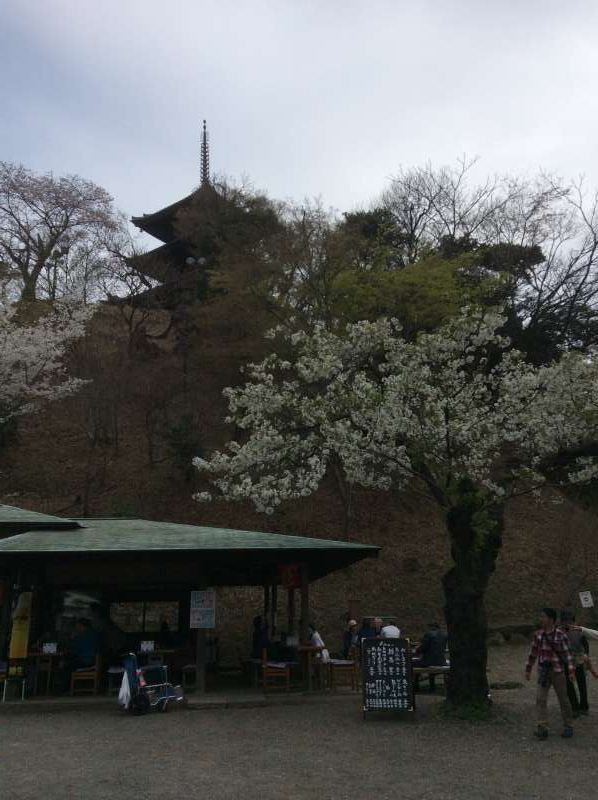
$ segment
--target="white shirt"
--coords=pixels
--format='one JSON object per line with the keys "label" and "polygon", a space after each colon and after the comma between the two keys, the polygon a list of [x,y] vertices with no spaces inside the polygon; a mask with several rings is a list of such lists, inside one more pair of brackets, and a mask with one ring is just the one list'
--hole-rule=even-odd
{"label": "white shirt", "polygon": [[396,626],[391,624],[392,625],[387,625],[381,628],[380,634],[382,638],[386,639],[395,638],[401,638],[401,633],[400,629]]}
{"label": "white shirt", "polygon": [[311,643],[314,647],[318,647],[323,648],[316,656],[324,662],[328,662],[330,659],[330,655],[320,634],[315,630],[311,636]]}
{"label": "white shirt", "polygon": [[584,628],[586,627],[581,627],[581,633],[587,637],[589,638],[598,640],[598,631],[592,629]]}

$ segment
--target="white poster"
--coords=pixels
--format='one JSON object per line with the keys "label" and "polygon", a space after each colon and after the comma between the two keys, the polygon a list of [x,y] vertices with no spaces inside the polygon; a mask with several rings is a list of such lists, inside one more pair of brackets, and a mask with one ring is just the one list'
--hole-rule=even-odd
{"label": "white poster", "polygon": [[594,603],[591,591],[580,591],[579,594],[580,601],[582,608],[594,608]]}
{"label": "white poster", "polygon": [[215,588],[210,588],[205,590],[192,591],[190,595],[190,629],[208,629],[215,628],[216,597]]}

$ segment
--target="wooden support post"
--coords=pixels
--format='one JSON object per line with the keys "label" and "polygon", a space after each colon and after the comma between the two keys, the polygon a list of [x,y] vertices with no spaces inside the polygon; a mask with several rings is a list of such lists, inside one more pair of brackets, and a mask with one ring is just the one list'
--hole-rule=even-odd
{"label": "wooden support post", "polygon": [[271,613],[271,621],[270,630],[272,638],[276,634],[277,622],[277,609],[278,591],[278,587],[276,583],[273,582],[271,592],[272,590]]}
{"label": "wooden support post", "polygon": [[288,627],[287,625],[288,634],[290,635],[294,634],[295,630],[295,593],[293,588],[289,588],[287,591],[287,617]]}
{"label": "wooden support post", "polygon": [[197,692],[201,694],[205,693],[205,678],[207,653],[206,630],[204,629],[197,629],[196,650],[196,680]]}
{"label": "wooden support post", "polygon": [[301,644],[309,644],[309,635],[308,631],[309,621],[309,581],[308,564],[301,564],[301,607],[300,630],[300,638]]}

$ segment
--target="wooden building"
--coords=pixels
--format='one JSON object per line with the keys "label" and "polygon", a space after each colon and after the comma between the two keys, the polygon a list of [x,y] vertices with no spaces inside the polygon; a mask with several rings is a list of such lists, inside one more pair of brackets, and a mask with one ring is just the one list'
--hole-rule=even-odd
{"label": "wooden building", "polygon": [[[66,595],[78,597],[81,604],[88,602],[102,609],[103,617],[114,621],[113,610],[123,611],[122,604],[159,604],[168,609],[172,629],[182,633],[188,639],[196,634],[189,630],[191,592],[214,587],[246,586],[263,587],[264,597],[263,615],[269,620],[270,630],[276,630],[279,612],[285,631],[297,631],[305,643],[309,618],[309,586],[314,581],[366,558],[378,556],[379,547],[348,542],[260,532],[168,523],[126,518],[64,519],[0,505],[0,582],[2,586],[0,614],[0,662],[7,659],[11,634],[11,609],[16,608],[22,592],[33,598],[28,643],[39,642],[49,632],[59,637],[61,627],[68,631],[68,618],[64,626]],[[130,631],[132,639],[147,638],[156,627],[148,629],[141,623],[141,629]]]}

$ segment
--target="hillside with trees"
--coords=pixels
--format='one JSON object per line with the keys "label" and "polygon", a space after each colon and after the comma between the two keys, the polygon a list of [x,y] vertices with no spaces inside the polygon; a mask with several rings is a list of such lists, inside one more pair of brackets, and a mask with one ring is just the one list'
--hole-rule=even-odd
{"label": "hillside with trees", "polygon": [[[143,300],[148,285],[135,269],[135,247],[119,215],[106,205],[107,218],[90,209],[87,233],[59,222],[33,229],[20,242],[10,224],[20,213],[10,186],[0,198],[0,240],[4,296],[29,315],[66,292],[70,280],[81,302],[94,305],[88,336],[73,336],[63,357],[78,391],[3,424],[0,454],[0,493],[3,501],[63,515],[128,515],[375,542],[384,548],[381,559],[332,577],[315,591],[314,604],[324,630],[336,632],[343,615],[390,611],[414,627],[440,615],[456,541],[439,494],[447,493],[447,473],[433,467],[443,462],[437,444],[451,426],[431,409],[428,388],[420,398],[421,424],[430,423],[425,445],[391,415],[426,384],[422,373],[410,390],[378,381],[391,352],[392,375],[407,376],[407,361],[435,348],[445,361],[427,363],[426,374],[436,374],[436,412],[450,389],[469,398],[452,433],[451,456],[471,471],[451,471],[470,515],[466,529],[475,537],[497,529],[472,523],[471,514],[500,518],[501,549],[489,534],[491,562],[482,579],[490,625],[521,624],[542,603],[564,604],[598,566],[592,493],[595,413],[595,385],[583,370],[591,371],[598,329],[596,316],[598,221],[595,195],[551,177],[474,179],[471,163],[400,171],[372,207],[337,215],[316,202],[297,205],[277,202],[246,187],[217,186],[211,202],[191,204],[177,218],[178,233],[206,265],[194,297],[164,309]],[[281,443],[299,418],[301,431],[283,477],[290,489],[274,502],[255,502],[255,493],[220,484],[225,496],[242,501],[199,504],[192,497],[215,492],[208,472],[193,467],[192,460],[218,467],[213,454],[236,440],[235,453],[249,453],[257,429],[278,412]],[[328,432],[313,451],[305,430],[314,425],[356,424],[355,410],[361,414],[360,440],[329,457],[339,442]],[[310,369],[325,353],[325,366],[300,389],[294,376],[298,346],[310,347]],[[381,409],[392,416],[375,456],[364,444]],[[330,415],[328,388],[342,373],[344,413]],[[242,630],[248,621],[232,604],[222,623]],[[262,385],[262,420],[244,394]],[[396,482],[388,435],[405,457]],[[465,335],[475,340],[472,352],[450,351],[449,341],[461,346]],[[545,598],[541,571],[552,575],[555,597]],[[24,192],[28,216],[47,207]],[[255,469],[259,462],[248,460],[235,474],[241,480]],[[589,487],[570,486],[573,471]],[[45,186],[58,208],[54,182]],[[87,272],[70,259],[97,266]],[[338,371],[329,371],[336,347]],[[304,397],[314,403],[307,420]],[[547,401],[531,409],[537,393]],[[374,460],[364,475],[365,453]],[[305,461],[313,471],[296,475]],[[7,168],[5,176],[30,176]],[[91,202],[81,183],[81,203]],[[246,368],[265,359],[265,368]]]}

